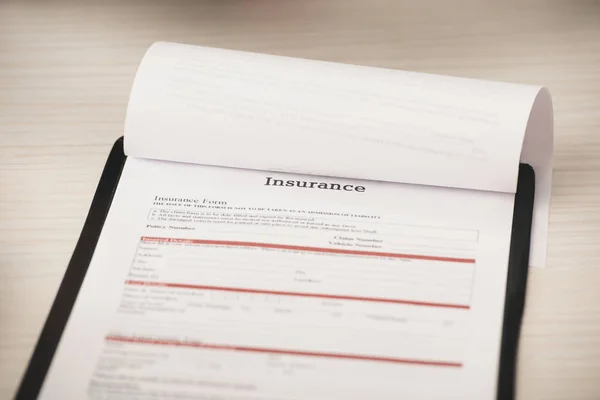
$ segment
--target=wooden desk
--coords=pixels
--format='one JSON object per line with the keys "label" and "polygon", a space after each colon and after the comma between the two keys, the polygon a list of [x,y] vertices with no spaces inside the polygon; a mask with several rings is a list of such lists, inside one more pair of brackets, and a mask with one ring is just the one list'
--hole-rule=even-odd
{"label": "wooden desk", "polygon": [[153,40],[166,40],[427,72],[548,85],[553,95],[556,115],[555,169],[548,269],[532,270],[520,353],[518,390],[520,399],[600,399],[600,3],[585,1],[558,1],[489,5],[482,2],[438,2],[334,0],[130,1],[5,1],[0,4],[0,398],[11,396],[25,367],[76,242],[110,146],[121,135],[130,86],[142,54]]}

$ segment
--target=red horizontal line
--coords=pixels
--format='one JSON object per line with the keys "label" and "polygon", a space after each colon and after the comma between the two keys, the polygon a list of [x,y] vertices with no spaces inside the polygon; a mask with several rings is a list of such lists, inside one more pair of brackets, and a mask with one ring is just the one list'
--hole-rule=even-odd
{"label": "red horizontal line", "polygon": [[153,339],[129,337],[111,335],[104,338],[108,341],[128,343],[134,343],[156,345],[187,347],[244,352],[255,353],[285,355],[313,357],[341,359],[349,360],[366,361],[397,363],[419,365],[445,367],[462,367],[462,363],[457,362],[435,361],[375,356],[337,353],[314,352],[293,350],[276,349],[229,345],[211,344],[198,342],[160,339]]}
{"label": "red horizontal line", "polygon": [[463,263],[475,263],[475,259],[426,255],[411,254],[368,251],[343,249],[302,246],[267,243],[237,241],[209,240],[150,237],[142,237],[141,240],[147,242],[155,242],[195,244],[253,247],[315,252],[338,254],[384,257],[436,261]]}
{"label": "red horizontal line", "polygon": [[368,297],[341,295],[326,294],[299,292],[294,292],[267,290],[244,288],[239,288],[215,286],[175,283],[144,281],[132,280],[128,280],[124,282],[129,285],[133,285],[176,288],[219,291],[257,294],[290,296],[342,300],[373,302],[401,304],[409,305],[463,309],[469,309],[470,305],[428,302],[396,299],[372,297]]}

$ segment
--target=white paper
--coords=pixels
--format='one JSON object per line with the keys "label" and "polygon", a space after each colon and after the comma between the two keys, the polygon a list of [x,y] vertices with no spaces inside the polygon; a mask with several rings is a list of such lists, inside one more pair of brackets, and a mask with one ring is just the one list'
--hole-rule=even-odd
{"label": "white paper", "polygon": [[[267,400],[280,399],[495,399],[514,194],[240,170],[128,158],[91,263],[41,391],[40,399],[131,399],[170,398]],[[267,180],[320,182],[361,189],[351,190],[266,185]]]}
{"label": "white paper", "polygon": [[531,238],[530,265],[536,267],[542,267],[546,265],[547,245],[548,228],[551,196],[552,178],[553,132],[553,110],[551,98],[549,92],[544,88],[538,95],[532,109],[524,140],[523,146],[520,158],[522,162],[530,164],[534,169],[535,175],[535,196]]}
{"label": "white paper", "polygon": [[547,231],[551,181],[552,111],[549,93],[541,87],[440,76],[377,68],[333,63],[161,42],[152,46],[146,54],[137,74],[130,100],[125,131],[126,153],[137,157],[253,169],[278,171],[513,193],[516,188],[518,168],[525,132],[530,140],[523,151],[523,160],[535,165],[537,189],[530,264],[537,266],[545,265]]}

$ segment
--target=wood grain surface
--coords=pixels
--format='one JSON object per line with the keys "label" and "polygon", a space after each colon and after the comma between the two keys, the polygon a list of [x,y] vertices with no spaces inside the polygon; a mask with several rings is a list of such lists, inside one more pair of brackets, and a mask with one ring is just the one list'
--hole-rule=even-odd
{"label": "wood grain surface", "polygon": [[600,400],[600,1],[487,2],[481,1],[322,0],[104,1],[0,1],[0,398],[11,398],[33,348],[78,237],[111,144],[122,134],[128,96],[137,66],[146,48],[156,39],[451,75],[547,85],[553,95],[555,111],[555,170],[549,240],[549,267],[531,271],[519,359],[518,399]]}

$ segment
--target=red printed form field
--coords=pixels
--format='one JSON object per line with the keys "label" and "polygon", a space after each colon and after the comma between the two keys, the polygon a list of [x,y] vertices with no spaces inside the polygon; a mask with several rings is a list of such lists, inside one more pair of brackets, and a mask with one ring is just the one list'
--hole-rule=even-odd
{"label": "red printed form field", "polygon": [[[186,239],[163,237],[142,237],[129,274],[119,312],[119,322],[107,337],[111,342],[180,346],[207,350],[385,362],[460,368],[475,269],[476,231],[415,227],[407,227],[415,236],[411,243],[405,239],[402,252],[365,249],[297,245],[277,242],[275,237],[256,242],[209,239]],[[421,243],[430,243],[430,251]]]}

